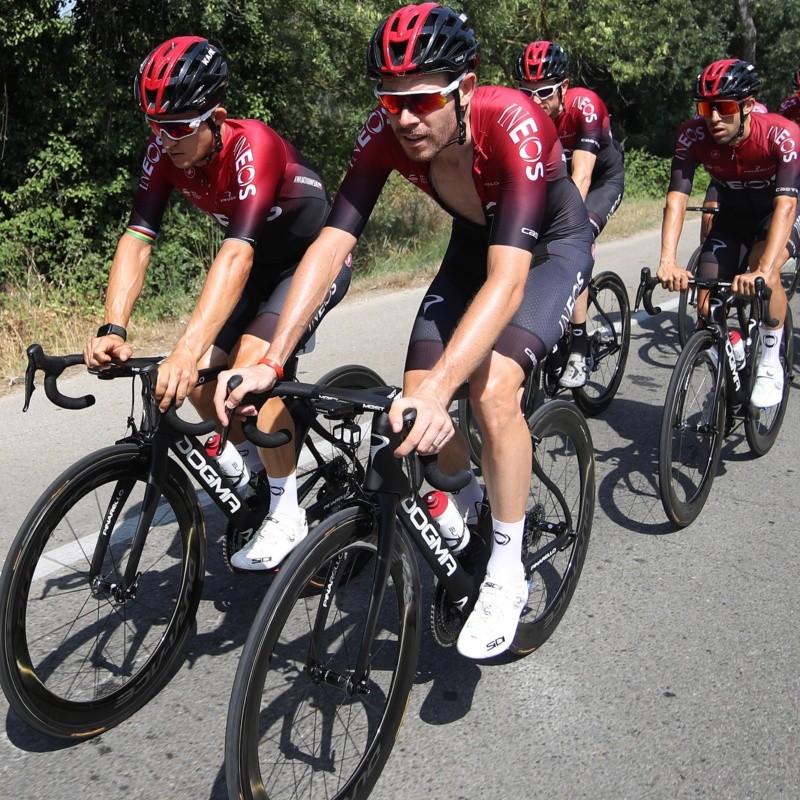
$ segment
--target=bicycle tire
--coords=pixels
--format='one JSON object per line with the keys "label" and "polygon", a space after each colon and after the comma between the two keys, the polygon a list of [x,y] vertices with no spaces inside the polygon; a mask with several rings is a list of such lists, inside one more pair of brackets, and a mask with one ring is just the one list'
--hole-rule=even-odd
{"label": "bicycle tire", "polygon": [[587,381],[584,385],[572,390],[573,398],[583,413],[592,416],[599,414],[611,403],[619,388],[624,372],[630,344],[630,304],[625,285],[616,273],[606,270],[592,279],[589,297],[587,321],[587,335],[589,344]]}
{"label": "bicycle tire", "polygon": [[[565,613],[576,588],[584,564],[593,521],[595,498],[595,465],[592,439],[585,418],[574,405],[564,400],[554,400],[537,409],[529,424],[534,447],[534,468],[526,511],[526,521],[522,555],[529,586],[529,595],[510,649],[515,654],[524,655],[542,646],[556,628]],[[544,560],[541,555],[542,548],[566,535],[566,539]]]}
{"label": "bicycle tire", "polygon": [[[482,437],[479,424],[471,406],[469,398],[458,400],[456,413],[457,425],[467,441],[471,461],[479,470],[481,465]],[[529,420],[535,411],[542,403],[542,394],[540,390],[541,368],[537,365],[526,378],[521,403],[522,412],[526,420]]]}
{"label": "bicycle tire", "polygon": [[719,361],[718,353],[708,349],[717,347],[710,331],[704,330],[695,333],[689,340],[677,360],[668,388],[660,425],[659,460],[659,488],[663,507],[669,519],[678,527],[686,527],[698,516],[708,498],[719,463],[724,436],[726,407],[724,381],[718,381]]}
{"label": "bicycle tire", "polygon": [[[390,754],[403,717],[419,654],[421,614],[420,583],[416,561],[405,534],[399,530],[389,580],[379,620],[378,638],[371,646],[368,692],[347,693],[333,682],[334,673],[344,680],[350,674],[358,653],[373,580],[373,569],[347,570],[347,559],[368,557],[374,563],[377,524],[374,509],[345,508],[321,524],[291,555],[262,602],[244,646],[233,685],[226,728],[225,759],[228,790],[230,798],[283,800],[308,795],[313,784],[316,798],[367,798]],[[323,590],[315,591],[309,587],[312,577],[323,572],[327,575]],[[314,630],[325,647],[325,654],[314,652]]]}
{"label": "bicycle tire", "polygon": [[[307,526],[312,527],[347,503],[359,490],[364,478],[369,452],[371,411],[353,416],[351,424],[359,427],[360,441],[349,446],[343,442],[339,445],[325,439],[315,432],[306,430],[295,438],[297,492],[299,505],[305,510]],[[375,389],[387,385],[375,371],[363,366],[351,364],[338,367],[324,374],[317,383],[330,388]],[[246,544],[254,531],[239,531],[229,522],[224,537],[224,555],[226,563],[232,571],[252,575],[250,571],[236,569],[231,563],[231,556]],[[267,507],[270,499],[268,478],[262,472],[247,499],[252,507]],[[339,420],[328,423],[330,433],[334,425],[339,424]],[[317,416],[317,422],[324,426],[326,421]]]}
{"label": "bicycle tire", "polygon": [[[766,409],[758,409],[749,404],[744,422],[746,439],[752,453],[759,457],[765,455],[772,447],[779,433],[788,403],[793,365],[793,322],[791,309],[787,304],[787,311],[784,323],[783,336],[780,348],[780,360],[784,373],[784,384],[781,402],[776,406]],[[754,345],[750,349],[748,361],[750,380],[748,384],[748,397],[754,380],[756,367],[759,361],[761,346],[761,332],[759,331]]]}
{"label": "bicycle tire", "polygon": [[[695,286],[691,286],[684,291],[680,292],[678,310],[678,333],[680,345],[684,347],[696,329],[698,316],[697,305],[697,290]],[[687,266],[694,278],[697,274],[701,249],[698,245],[690,257]]]}
{"label": "bicycle tire", "polygon": [[120,579],[124,569],[147,477],[147,446],[123,442],[88,455],[62,473],[36,502],[19,530],[0,577],[0,682],[11,707],[33,728],[51,736],[72,739],[97,735],[130,717],[166,685],[195,617],[203,588],[205,549],[204,521],[196,495],[185,474],[173,460],[168,461],[161,499],[143,551],[135,597],[119,601],[108,594],[94,596],[88,580],[89,562],[102,525],[104,512],[113,506],[117,510],[102,573],[110,582]]}

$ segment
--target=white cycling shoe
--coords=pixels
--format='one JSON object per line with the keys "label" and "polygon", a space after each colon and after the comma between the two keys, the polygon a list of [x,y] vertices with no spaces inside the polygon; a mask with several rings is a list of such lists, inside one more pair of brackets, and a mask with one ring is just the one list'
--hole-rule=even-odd
{"label": "white cycling shoe", "polygon": [[524,577],[520,582],[504,580],[502,583],[487,573],[481,586],[479,596],[475,606],[460,632],[457,642],[457,649],[460,654],[470,659],[483,659],[500,655],[508,650],[513,641],[521,612],[528,598],[528,585]]}
{"label": "white cycling shoe", "polygon": [[277,515],[269,515],[247,544],[231,557],[231,565],[238,570],[251,571],[259,571],[272,570],[279,566],[286,557],[309,533],[304,510],[300,509],[300,521],[287,519]]}
{"label": "white cycling shoe", "polygon": [[570,353],[563,373],[559,379],[559,385],[564,388],[578,388],[584,385],[587,381],[588,369],[586,357],[577,353]]}
{"label": "white cycling shoe", "polygon": [[750,404],[756,408],[770,408],[779,404],[783,398],[784,378],[783,369],[778,365],[759,364],[756,368],[756,376],[750,398]]}

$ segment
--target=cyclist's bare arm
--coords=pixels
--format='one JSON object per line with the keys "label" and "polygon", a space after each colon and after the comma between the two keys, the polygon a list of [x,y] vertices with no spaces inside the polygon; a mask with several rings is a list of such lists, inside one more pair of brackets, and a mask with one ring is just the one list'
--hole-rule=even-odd
{"label": "cyclist's bare arm", "polygon": [[245,241],[234,239],[225,239],[210,268],[199,298],[183,333],[176,343],[171,353],[159,367],[155,393],[162,411],[166,410],[174,400],[179,407],[196,384],[198,366],[237,304],[242,294],[253,264],[253,247]]}
{"label": "cyclist's bare arm", "polygon": [[754,283],[757,277],[762,276],[768,285],[772,285],[782,266],[788,256],[787,245],[796,216],[797,208],[797,199],[789,196],[779,195],[774,198],[773,206],[774,210],[763,249],[755,265],[751,264],[751,272],[737,275],[732,282],[732,288],[735,292],[747,295],[755,295]]}
{"label": "cyclist's bare arm", "polygon": [[657,275],[658,279],[665,288],[671,291],[686,290],[691,273],[677,264],[677,253],[689,196],[680,191],[670,191],[667,195],[661,234],[661,250]]}
{"label": "cyclist's bare arm", "polygon": [[[152,250],[151,245],[125,232],[119,240],[112,263],[106,294],[104,322],[127,327],[135,303],[140,293]],[[95,367],[109,363],[113,357],[126,360],[132,355],[132,348],[118,336],[112,334],[101,337],[93,337],[87,343],[84,349],[84,360],[88,367]]]}
{"label": "cyclist's bare arm", "polygon": [[[265,356],[279,365],[283,365],[291,357],[314,315],[319,308],[357,240],[352,234],[333,227],[325,227],[315,241],[308,248],[295,273],[272,341]],[[277,377],[275,371],[264,364],[220,373],[214,398],[215,407],[221,423],[227,422],[226,403],[228,408],[235,408],[247,393],[266,391],[272,387]],[[243,383],[227,397],[227,382],[233,374],[242,375]],[[241,413],[250,414],[256,410],[249,406],[238,409]]]}
{"label": "cyclist's bare arm", "polygon": [[414,408],[418,411],[415,424],[396,454],[402,456],[416,449],[424,453],[438,451],[453,435],[452,421],[447,409],[453,395],[484,359],[521,304],[531,264],[531,255],[527,250],[503,245],[491,245],[488,250],[487,265],[487,280],[480,289],[456,328],[440,359],[409,396],[404,396],[393,403],[389,416],[394,430],[399,432],[402,427],[402,413],[407,408]]}
{"label": "cyclist's bare arm", "polygon": [[580,192],[582,200],[585,202],[587,196],[590,188],[592,175],[595,165],[597,159],[595,154],[584,150],[576,150],[572,152],[571,177]]}

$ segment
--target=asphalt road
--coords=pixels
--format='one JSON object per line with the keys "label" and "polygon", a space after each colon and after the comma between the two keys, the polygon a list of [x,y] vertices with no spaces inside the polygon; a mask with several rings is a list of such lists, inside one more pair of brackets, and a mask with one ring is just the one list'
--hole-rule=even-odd
{"label": "asphalt road", "polygon": [[[797,635],[797,576],[800,571],[797,512],[800,399],[795,384],[783,428],[771,453],[753,460],[742,437],[734,436],[723,447],[723,465],[703,514],[690,528],[676,532],[665,519],[657,489],[658,426],[670,372],[678,353],[674,310],[635,323],[627,369],[617,398],[601,417],[589,421],[596,449],[598,501],[586,566],[571,605],[554,636],[531,657],[498,665],[475,664],[436,644],[427,626],[415,687],[400,738],[372,797],[381,800],[504,798],[591,799],[764,798],[800,796],[800,640]],[[181,669],[158,697],[126,723],[90,741],[70,743],[49,739],[28,729],[0,698],[0,798],[107,798],[226,799],[223,758],[226,709],[238,655],[266,583],[260,578],[235,576],[226,570],[221,555],[222,518],[211,508],[208,518],[208,568],[203,600]],[[100,398],[94,410],[71,412],[54,409],[38,391],[24,416],[19,392],[0,399],[3,493],[0,503],[0,556],[6,557],[16,531],[32,503],[65,466],[122,434],[129,400],[127,391],[81,374],[67,385],[77,393],[91,388]],[[405,342],[422,289],[348,298],[322,326],[318,349],[301,361],[309,380],[341,362],[360,362],[375,368],[388,381],[400,381]],[[624,276],[632,298],[641,267],[654,264],[659,253],[657,233],[599,247],[597,271],[611,267]],[[696,225],[684,232],[685,257],[696,240]],[[800,319],[800,300],[791,304]]]}

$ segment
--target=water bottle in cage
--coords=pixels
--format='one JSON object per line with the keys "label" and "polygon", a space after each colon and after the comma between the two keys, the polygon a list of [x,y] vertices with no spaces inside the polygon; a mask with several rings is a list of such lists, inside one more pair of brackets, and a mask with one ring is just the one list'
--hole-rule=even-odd
{"label": "water bottle in cage", "polygon": [[457,553],[466,547],[470,539],[470,532],[456,505],[443,491],[434,490],[425,495],[424,500],[431,515],[439,528],[440,534],[452,552]]}
{"label": "water bottle in cage", "polygon": [[234,483],[236,489],[246,485],[250,476],[248,466],[234,444],[228,440],[221,454],[218,454],[220,442],[220,435],[215,433],[206,440],[205,445],[206,454],[214,458],[221,473]]}

